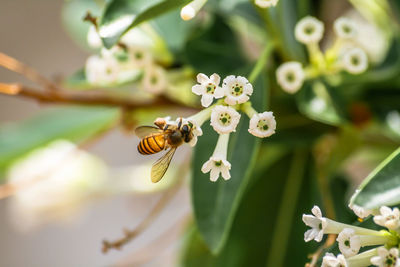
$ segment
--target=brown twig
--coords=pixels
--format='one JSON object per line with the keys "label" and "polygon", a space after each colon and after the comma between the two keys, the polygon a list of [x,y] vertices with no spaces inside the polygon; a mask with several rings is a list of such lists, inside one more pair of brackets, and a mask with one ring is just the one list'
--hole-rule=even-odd
{"label": "brown twig", "polygon": [[27,65],[5,54],[0,52],[0,66],[2,66],[10,70],[21,74],[26,77],[32,81],[41,85],[45,87],[46,89],[51,90],[56,90],[58,89],[57,85],[45,77],[43,76],[35,70]]}
{"label": "brown twig", "polygon": [[305,267],[315,267],[320,256],[324,249],[325,249],[331,246],[335,243],[336,239],[336,235],[334,234],[330,234],[323,245],[315,252],[307,257],[311,259],[311,262],[306,264]]}
{"label": "brown twig", "polygon": [[97,30],[98,26],[97,21],[97,17],[92,16],[92,14],[88,11],[83,19],[83,21],[87,21],[94,25],[96,28]]}
{"label": "brown twig", "polygon": [[111,249],[115,249],[120,250],[122,246],[128,243],[148,228],[151,223],[159,216],[166,206],[173,198],[179,190],[183,182],[183,178],[188,166],[187,162],[184,162],[182,168],[176,172],[180,175],[178,182],[170,189],[162,195],[156,204],[150,212],[139,224],[136,228],[132,230],[124,229],[124,237],[117,240],[113,241],[104,240],[102,250],[103,253],[107,253]]}

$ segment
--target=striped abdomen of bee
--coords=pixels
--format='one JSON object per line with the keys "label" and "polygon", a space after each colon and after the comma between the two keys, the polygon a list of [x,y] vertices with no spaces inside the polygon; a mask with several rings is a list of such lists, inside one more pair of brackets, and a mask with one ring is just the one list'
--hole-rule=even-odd
{"label": "striped abdomen of bee", "polygon": [[165,149],[166,142],[164,134],[155,134],[146,137],[142,139],[138,145],[138,152],[141,154],[145,155],[154,154],[159,152]]}

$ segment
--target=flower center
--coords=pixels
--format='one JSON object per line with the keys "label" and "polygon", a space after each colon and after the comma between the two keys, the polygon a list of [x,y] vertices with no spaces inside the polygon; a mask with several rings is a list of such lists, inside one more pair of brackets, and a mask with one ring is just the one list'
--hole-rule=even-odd
{"label": "flower center", "polygon": [[350,241],[349,240],[345,240],[344,244],[348,247],[350,247]]}
{"label": "flower center", "polygon": [[143,58],[143,54],[140,52],[136,52],[134,55],[137,60],[139,60]]}
{"label": "flower center", "polygon": [[344,25],[342,29],[344,33],[345,33],[347,34],[351,32],[351,28],[349,26],[345,25]]}
{"label": "flower center", "polygon": [[305,26],[304,32],[308,35],[309,35],[313,34],[315,30],[313,26],[309,25],[306,27]]}
{"label": "flower center", "polygon": [[231,114],[225,113],[221,113],[219,116],[219,120],[223,126],[229,125],[231,123],[231,119],[232,119],[230,115]]}
{"label": "flower center", "polygon": [[154,84],[152,85],[157,84],[158,80],[157,76],[151,76],[150,80],[151,84]]}
{"label": "flower center", "polygon": [[206,92],[209,94],[213,94],[216,88],[216,86],[214,84],[210,83],[206,86]]}
{"label": "flower center", "polygon": [[359,65],[359,61],[360,62],[358,57],[354,56],[351,58],[351,64],[355,65],[355,66]]}
{"label": "flower center", "polygon": [[220,166],[222,165],[222,161],[215,161],[215,166],[219,167]]}
{"label": "flower center", "polygon": [[396,259],[393,255],[389,254],[386,258],[385,262],[386,266],[395,266],[396,260]]}
{"label": "flower center", "polygon": [[237,83],[231,86],[231,95],[235,96],[239,96],[243,94],[243,86]]}
{"label": "flower center", "polygon": [[286,76],[287,81],[290,83],[294,82],[295,78],[295,76],[293,72],[288,72]]}
{"label": "flower center", "polygon": [[321,229],[322,231],[322,223],[321,223],[318,225],[320,231]]}
{"label": "flower center", "polygon": [[257,124],[257,128],[262,131],[267,131],[269,128],[267,121],[263,119],[261,119]]}

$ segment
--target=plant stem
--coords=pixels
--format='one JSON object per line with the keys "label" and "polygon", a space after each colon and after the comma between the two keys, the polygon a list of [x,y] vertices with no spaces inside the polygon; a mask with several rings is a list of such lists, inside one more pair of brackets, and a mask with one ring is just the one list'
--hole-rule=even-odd
{"label": "plant stem", "polygon": [[272,238],[271,247],[268,255],[266,267],[276,267],[283,266],[291,231],[291,227],[296,209],[296,205],[301,187],[305,169],[307,157],[307,152],[303,149],[296,149],[293,158],[284,190],[274,229]]}
{"label": "plant stem", "polygon": [[268,42],[260,56],[252,70],[249,76],[249,82],[252,83],[256,80],[259,75],[266,64],[272,51],[275,46],[274,42]]}

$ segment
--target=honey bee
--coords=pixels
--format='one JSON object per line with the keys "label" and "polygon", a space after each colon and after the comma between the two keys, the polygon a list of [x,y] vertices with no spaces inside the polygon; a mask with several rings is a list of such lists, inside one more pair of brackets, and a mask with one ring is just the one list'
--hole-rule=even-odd
{"label": "honey bee", "polygon": [[181,117],[177,125],[168,124],[165,119],[158,118],[154,123],[157,126],[141,126],[135,129],[135,133],[141,140],[137,147],[139,153],[143,155],[148,155],[157,153],[163,150],[169,149],[164,155],[153,164],[151,171],[151,180],[154,184],[160,181],[166,172],[177,148],[184,143],[190,142],[193,138],[192,125],[191,123],[184,123]]}

